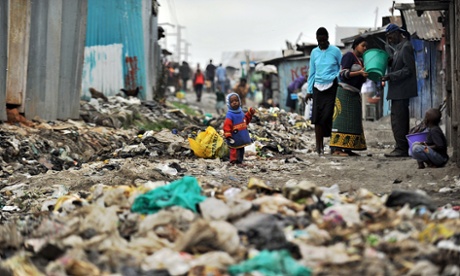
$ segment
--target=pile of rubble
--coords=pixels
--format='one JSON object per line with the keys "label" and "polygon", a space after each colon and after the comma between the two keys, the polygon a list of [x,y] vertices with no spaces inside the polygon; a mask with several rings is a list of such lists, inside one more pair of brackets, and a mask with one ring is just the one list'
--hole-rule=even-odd
{"label": "pile of rubble", "polygon": [[[126,99],[117,96],[108,98],[107,102],[95,99],[81,103],[81,120],[56,121],[50,122],[35,120],[27,126],[3,124],[0,130],[0,165],[0,178],[6,178],[16,173],[26,173],[30,175],[36,175],[50,170],[59,171],[74,167],[79,168],[82,163],[119,157],[123,158],[139,156],[144,157],[172,156],[179,157],[189,157],[193,156],[187,141],[187,137],[194,137],[209,125],[221,130],[224,117],[208,117],[198,111],[194,114],[188,114],[172,105],[161,104],[157,102],[142,102],[135,98]],[[251,125],[251,132],[261,155],[287,154],[296,149],[308,149],[311,134],[305,120],[300,116],[277,110],[262,110]]]}

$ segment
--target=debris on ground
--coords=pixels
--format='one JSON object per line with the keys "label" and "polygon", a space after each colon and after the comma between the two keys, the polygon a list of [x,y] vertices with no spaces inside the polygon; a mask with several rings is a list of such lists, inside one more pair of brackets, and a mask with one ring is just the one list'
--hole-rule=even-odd
{"label": "debris on ground", "polygon": [[[414,189],[415,184],[409,173],[399,176],[398,190],[374,192],[360,186],[364,181],[356,177],[354,188],[346,187],[341,173],[356,159],[347,159],[319,157],[310,152],[314,144],[311,125],[302,117],[274,108],[266,109],[260,108],[249,128],[254,144],[247,148],[244,167],[230,166],[218,149],[222,117],[212,117],[203,112],[190,114],[169,103],[146,102],[114,96],[82,103],[81,120],[69,120],[65,122],[49,122],[34,120],[28,125],[2,125],[0,132],[1,149],[0,218],[0,275],[311,275],[458,275],[460,271],[460,205],[448,201],[441,205],[432,196],[454,194],[460,189],[458,177],[435,178],[429,170],[425,170],[429,183],[425,191]],[[191,144],[190,139],[206,145],[200,154]],[[370,163],[372,157],[363,155],[360,164]],[[395,178],[388,178],[387,186],[392,187]],[[384,161],[373,169],[377,170],[388,164]],[[48,182],[39,181],[39,176],[46,177]],[[64,178],[57,175],[66,172]]]}

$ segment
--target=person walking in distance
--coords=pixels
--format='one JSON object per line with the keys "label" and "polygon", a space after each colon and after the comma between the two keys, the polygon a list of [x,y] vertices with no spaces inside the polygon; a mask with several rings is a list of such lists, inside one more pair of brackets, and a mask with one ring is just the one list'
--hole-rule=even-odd
{"label": "person walking in distance", "polygon": [[222,92],[223,90],[225,94],[227,91],[225,85],[226,80],[227,78],[226,74],[226,70],[223,66],[221,62],[216,70],[216,74],[219,87],[221,90]]}
{"label": "person walking in distance", "polygon": [[191,76],[191,70],[189,64],[185,61],[184,60],[179,68],[179,74],[182,81],[182,89],[185,93],[187,90],[187,83]]}
{"label": "person walking in distance", "polygon": [[342,55],[338,47],[330,45],[328,32],[326,28],[320,26],[316,33],[316,38],[319,45],[311,51],[310,61],[310,65],[308,83],[307,99],[313,98],[312,118],[311,121],[315,126],[316,152],[320,155],[324,154],[324,138],[331,136],[332,123],[335,101],[338,84],[337,78],[339,73]]}
{"label": "person walking in distance", "polygon": [[215,91],[215,79],[216,67],[213,63],[213,61],[211,58],[209,61],[209,64],[206,66],[205,71],[206,80],[210,82],[210,91],[208,92],[214,93]]}
{"label": "person walking in distance", "polygon": [[204,74],[203,74],[199,68],[196,71],[194,78],[194,82],[193,80],[196,96],[196,101],[199,102],[201,101],[202,92],[205,80]]}
{"label": "person walking in distance", "polygon": [[410,98],[417,96],[417,83],[414,50],[408,37],[408,33],[395,24],[389,24],[386,29],[386,35],[388,42],[395,50],[389,60],[389,66],[387,75],[384,75],[381,80],[388,83],[388,91],[387,100],[391,101],[391,125],[394,138],[396,143],[395,148],[392,152],[384,154],[387,157],[408,157],[408,153],[409,145],[406,136],[409,132],[410,128],[410,119],[409,106]]}

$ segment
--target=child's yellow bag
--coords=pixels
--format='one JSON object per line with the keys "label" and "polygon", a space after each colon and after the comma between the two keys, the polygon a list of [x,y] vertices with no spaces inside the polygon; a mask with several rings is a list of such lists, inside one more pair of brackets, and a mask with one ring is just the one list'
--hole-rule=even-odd
{"label": "child's yellow bag", "polygon": [[227,154],[228,154],[228,149],[227,145],[224,140],[214,128],[209,125],[206,130],[199,133],[195,139],[191,138],[188,138],[190,145],[190,147],[196,156],[202,158],[221,158]]}

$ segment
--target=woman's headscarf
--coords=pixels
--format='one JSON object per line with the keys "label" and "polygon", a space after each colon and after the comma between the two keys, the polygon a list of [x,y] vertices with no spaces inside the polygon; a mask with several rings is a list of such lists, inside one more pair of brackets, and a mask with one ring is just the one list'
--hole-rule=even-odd
{"label": "woman's headscarf", "polygon": [[[241,100],[238,94],[233,92],[231,93],[229,93],[226,98],[226,104],[228,108],[229,111],[233,113],[238,113],[242,112],[241,105]],[[238,98],[240,104],[238,109],[232,109],[230,105],[230,97],[234,95],[236,95]]]}

